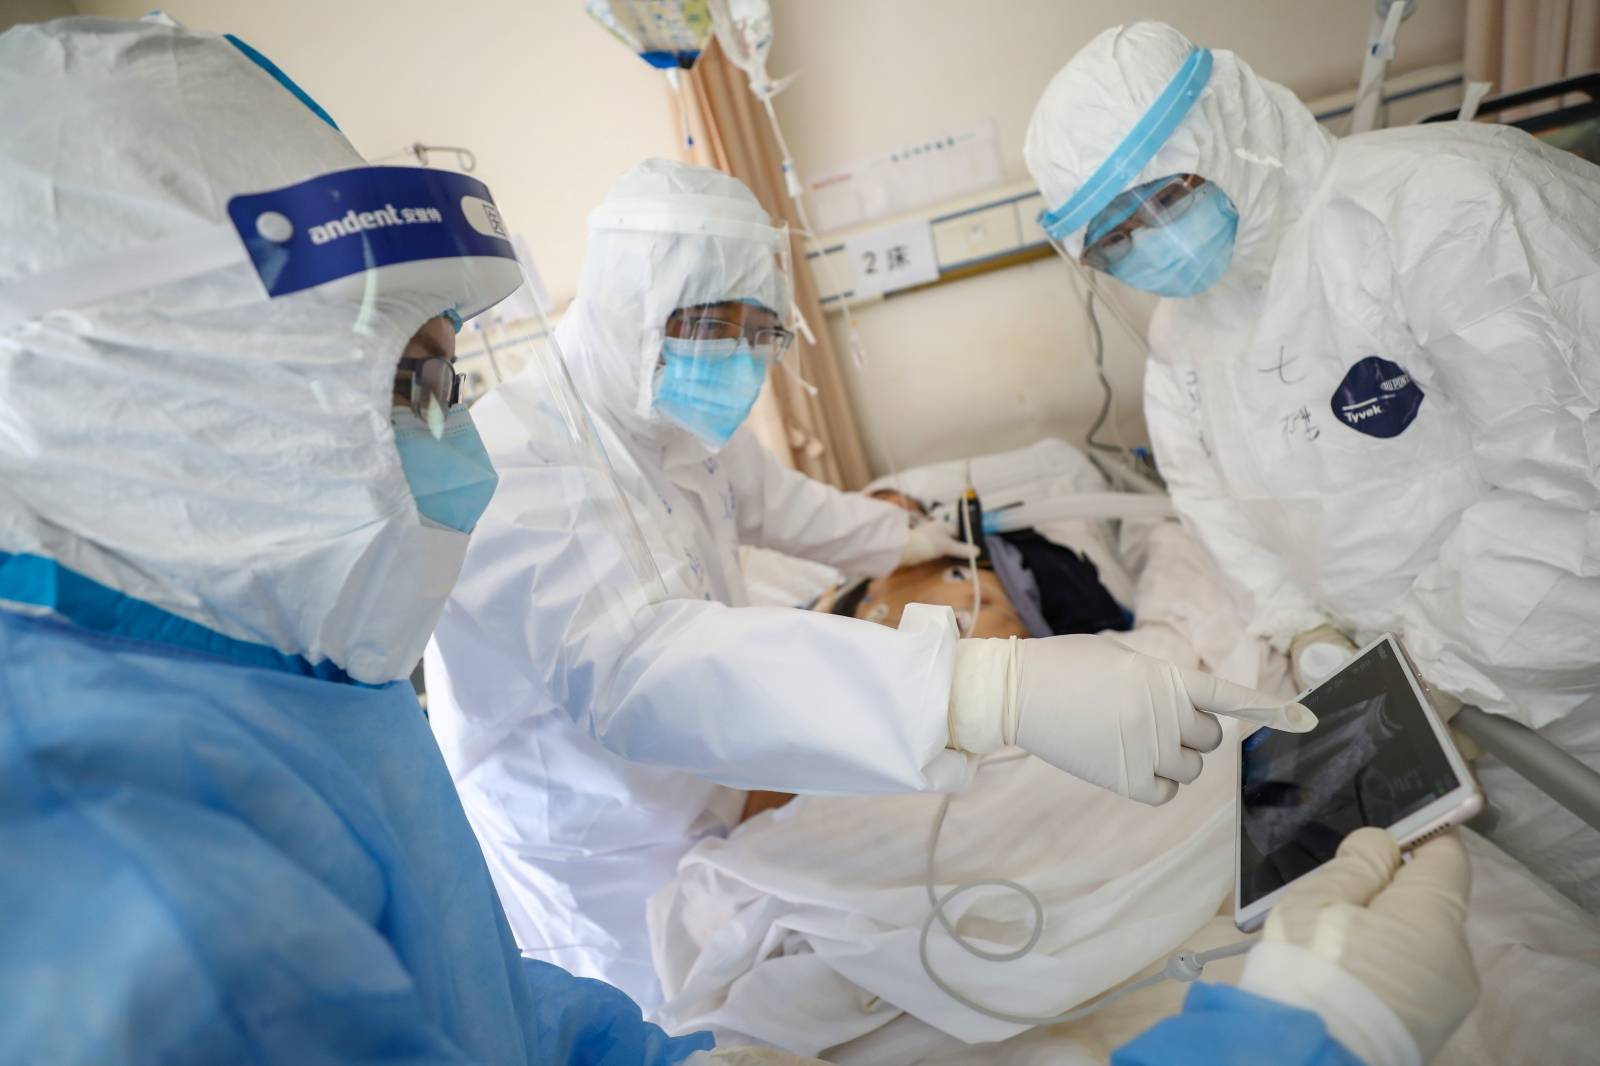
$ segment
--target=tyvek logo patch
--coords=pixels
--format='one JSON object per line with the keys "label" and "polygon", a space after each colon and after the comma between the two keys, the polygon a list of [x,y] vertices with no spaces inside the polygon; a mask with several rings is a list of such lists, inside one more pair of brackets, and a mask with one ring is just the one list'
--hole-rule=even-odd
{"label": "tyvek logo patch", "polygon": [[1332,413],[1338,421],[1361,433],[1378,438],[1392,438],[1404,432],[1416,418],[1425,395],[1403,368],[1376,355],[1370,355],[1356,362],[1349,370],[1331,398]]}

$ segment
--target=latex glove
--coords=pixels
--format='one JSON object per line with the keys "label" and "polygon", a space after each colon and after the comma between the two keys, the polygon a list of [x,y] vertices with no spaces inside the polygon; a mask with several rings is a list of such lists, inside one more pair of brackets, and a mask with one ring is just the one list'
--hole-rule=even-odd
{"label": "latex glove", "polygon": [[1333,1037],[1370,1066],[1401,1066],[1431,1061],[1477,1000],[1479,985],[1464,931],[1470,875],[1467,853],[1454,832],[1423,843],[1403,865],[1395,840],[1380,829],[1362,827],[1343,840],[1334,859],[1290,887],[1268,917],[1262,942],[1250,951],[1240,987],[1261,996],[1315,1011],[1324,1019]]}
{"label": "latex glove", "polygon": [[976,547],[951,535],[943,523],[930,519],[922,519],[912,525],[898,564],[900,567],[916,565],[946,556],[970,561],[977,553]]}
{"label": "latex glove", "polygon": [[1032,639],[966,639],[958,642],[950,708],[951,746],[979,755],[1013,743],[1078,778],[1147,804],[1158,805],[1172,799],[1180,784],[1192,782],[1202,770],[1201,752],[1215,749],[1223,734],[1215,715],[1220,714],[1295,732],[1309,731],[1317,723],[1314,714],[1302,706],[1129,650],[1107,636],[1074,635]]}
{"label": "latex glove", "polygon": [[696,1052],[684,1062],[684,1066],[828,1066],[821,1060],[792,1054],[778,1049],[754,1046],[728,1047]]}
{"label": "latex glove", "polygon": [[1289,651],[1292,679],[1298,691],[1304,691],[1327,679],[1350,660],[1357,647],[1346,635],[1329,623],[1298,634],[1291,643]]}

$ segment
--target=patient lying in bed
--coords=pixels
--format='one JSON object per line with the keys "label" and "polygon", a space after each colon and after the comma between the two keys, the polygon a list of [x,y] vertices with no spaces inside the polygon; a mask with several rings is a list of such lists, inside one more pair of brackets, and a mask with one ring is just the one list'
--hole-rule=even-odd
{"label": "patient lying in bed", "polygon": [[[1016,593],[1015,599],[996,567],[1007,563],[982,559],[976,569],[963,560],[943,559],[899,568],[883,577],[832,589],[818,601],[814,608],[896,628],[906,606],[913,603],[952,607],[961,634],[980,638],[1029,637],[1061,633],[1127,629],[1131,617],[1098,580],[1095,565],[1070,548],[1054,544],[1031,531],[1006,536],[988,538],[988,556],[1006,553],[1012,561],[1006,572]],[[747,796],[742,821],[785,804],[792,794],[753,790]],[[898,490],[882,489],[869,494],[924,518],[929,513],[923,502]],[[1031,625],[1017,607],[1021,598],[1032,619]],[[978,584],[976,602],[973,587],[974,573]]]}
{"label": "patient lying in bed", "polygon": [[[703,1027],[843,1063],[1103,1063],[1110,1049],[1176,1008],[1185,990],[1171,982],[1126,998],[1109,1010],[1073,1025],[1031,1030],[982,1017],[944,996],[923,973],[916,945],[928,904],[924,888],[929,832],[941,798],[924,795],[863,798],[804,797],[753,818],[725,840],[705,840],[681,860],[678,877],[650,902],[652,949],[666,999],[656,1018],[674,1032]],[[982,878],[1011,878],[1030,886],[1045,907],[1045,930],[1035,954],[1011,963],[980,963],[935,934],[930,946],[936,967],[970,996],[1016,1014],[1049,1014],[1080,1003],[1156,965],[1179,946],[1214,947],[1239,937],[1222,911],[1231,886],[1236,744],[1224,741],[1182,804],[1142,808],[1025,759],[984,766],[951,806],[936,857],[937,892]],[[1438,1059],[1439,1063],[1584,1062],[1600,1037],[1600,925],[1486,842],[1469,835],[1475,879],[1468,930],[1483,988],[1481,1004]],[[1269,690],[1288,687],[1282,659],[1243,631],[1219,577],[1196,544],[1171,522],[1123,531],[1124,558],[1136,578],[1137,627],[1117,638],[1139,649]],[[951,572],[965,566],[942,561],[915,575],[896,575],[863,593],[853,613],[891,624],[909,599],[970,606],[971,585]],[[1013,893],[982,889],[951,906],[957,926],[1001,951],[1026,941],[1033,912]],[[1003,592],[984,582],[984,597],[995,596],[993,623],[1015,629],[1018,621],[999,607]],[[1207,969],[1207,981],[1236,978],[1237,959]],[[921,586],[912,594],[894,580],[914,576]]]}

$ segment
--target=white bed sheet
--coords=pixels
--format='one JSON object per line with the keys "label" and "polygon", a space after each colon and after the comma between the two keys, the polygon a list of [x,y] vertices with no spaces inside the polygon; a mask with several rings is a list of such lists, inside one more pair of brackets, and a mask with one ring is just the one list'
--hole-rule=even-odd
{"label": "white bed sheet", "polygon": [[[1011,1037],[1021,1029],[954,1007],[929,983],[917,959],[917,928],[926,909],[923,878],[926,837],[940,798],[926,795],[861,799],[806,797],[744,825],[727,840],[706,840],[683,859],[676,880],[651,902],[653,948],[668,1000],[657,1018],[672,1029],[711,1027],[811,1053],[863,1036],[908,1009],[930,1025],[969,1042]],[[992,875],[996,868],[1038,890],[1051,918],[1040,952],[1014,964],[977,964],[945,945],[935,949],[947,970],[988,974],[1002,985],[1013,1009],[1043,1014],[1098,993],[1182,942],[1211,917],[1229,882],[1232,828],[1226,806],[1232,793],[1234,745],[1224,745],[1185,803],[1154,809],[1132,804],[1029,759],[985,770],[953,806],[940,847],[939,873],[946,886]],[[1286,683],[1282,660],[1245,635],[1209,562],[1175,522],[1158,522],[1127,532],[1128,555],[1140,563],[1138,580],[1129,579],[1141,625],[1121,639],[1145,652],[1212,669],[1242,683],[1281,689]],[[1001,942],[1018,938],[1029,913],[1016,896],[972,893],[957,906]]]}
{"label": "white bed sheet", "polygon": [[[1467,930],[1483,989],[1477,1006],[1434,1061],[1436,1066],[1502,1066],[1513,1063],[1593,1063],[1600,1024],[1594,1006],[1600,1002],[1600,929],[1591,917],[1478,834],[1464,832],[1474,877]],[[881,1063],[946,1065],[980,1063],[995,1066],[1083,1066],[1104,1064],[1112,1051],[1179,1008],[1188,986],[1167,982],[1128,997],[1078,1023],[1037,1030],[999,1044],[972,1047],[905,1014],[870,1034],[827,1052],[827,1060],[849,1066],[874,1066]],[[1229,917],[1214,917],[1183,945],[1201,951],[1233,942],[1239,937]],[[1204,980],[1237,982],[1244,959],[1231,957],[1208,966]]]}
{"label": "white bed sheet", "polygon": [[[1084,1021],[973,1046],[1011,1032],[946,999],[922,976],[916,954],[916,931],[927,908],[919,876],[933,802],[809,799],[759,819],[735,837],[686,860],[683,878],[657,898],[657,913],[671,919],[656,950],[677,957],[678,973],[661,973],[669,998],[656,1018],[675,1032],[711,1027],[723,1038],[769,1043],[841,1063],[1104,1063],[1111,1050],[1178,1008],[1186,989],[1171,982],[1137,994]],[[1028,760],[986,772],[997,775],[957,800],[940,851],[942,877],[1015,876],[1042,894],[1050,916],[1043,956],[1003,965],[978,962],[949,949],[935,953],[935,964],[974,998],[1023,1013],[1058,1011],[1155,967],[1180,946],[1201,950],[1239,939],[1229,917],[1215,914],[1231,877],[1231,809],[1219,805],[1222,826],[1204,825],[1188,845],[1169,846],[1183,818],[1157,833],[1139,822],[1157,813],[1092,805],[1070,819],[1047,770]],[[1459,1066],[1590,1061],[1600,1038],[1600,924],[1484,839],[1466,830],[1474,880],[1467,930],[1484,991],[1477,1007],[1437,1061]],[[1152,877],[1128,876],[1090,883],[1109,866],[1108,849],[1134,866],[1133,839],[1170,859]],[[1020,943],[1026,915],[997,895],[976,911],[996,920],[995,941]],[[1205,980],[1236,981],[1242,960],[1227,959],[1208,967]],[[1080,848],[1079,860],[1036,861],[1049,850]]]}

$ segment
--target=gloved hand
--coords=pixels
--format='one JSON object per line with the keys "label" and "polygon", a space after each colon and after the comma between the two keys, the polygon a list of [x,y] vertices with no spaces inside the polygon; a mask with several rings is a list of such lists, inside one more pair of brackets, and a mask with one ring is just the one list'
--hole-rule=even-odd
{"label": "gloved hand", "polygon": [[1107,636],[1073,635],[1034,639],[969,639],[958,642],[950,705],[951,746],[979,755],[1012,743],[1079,778],[1147,804],[1160,805],[1176,794],[1179,784],[1194,781],[1202,768],[1201,752],[1213,750],[1223,737],[1216,713],[1295,732],[1309,731],[1317,720],[1305,707],[1129,650]]}
{"label": "gloved hand", "polygon": [[943,523],[932,519],[921,519],[911,526],[906,544],[902,551],[898,566],[912,566],[942,557],[949,557],[970,560],[977,554],[976,547],[951,535]]}
{"label": "gloved hand", "polygon": [[1403,865],[1395,840],[1382,830],[1362,827],[1343,840],[1334,859],[1291,887],[1268,916],[1262,941],[1249,954],[1240,987],[1261,996],[1317,1012],[1335,1039],[1370,1066],[1394,1066],[1431,1061],[1474,1004],[1480,989],[1464,931],[1470,875],[1467,853],[1454,832],[1423,843]]}
{"label": "gloved hand", "polygon": [[697,1052],[684,1062],[683,1066],[828,1066],[820,1060],[794,1054],[773,1048],[754,1046],[729,1047]]}
{"label": "gloved hand", "polygon": [[1347,663],[1357,647],[1347,636],[1331,624],[1325,624],[1300,633],[1291,642],[1289,651],[1292,679],[1298,691],[1304,691],[1326,679]]}

